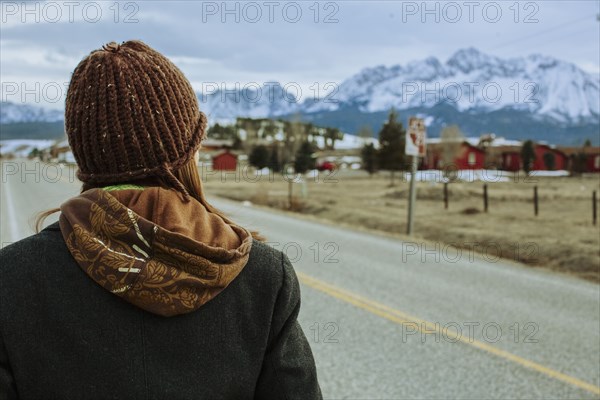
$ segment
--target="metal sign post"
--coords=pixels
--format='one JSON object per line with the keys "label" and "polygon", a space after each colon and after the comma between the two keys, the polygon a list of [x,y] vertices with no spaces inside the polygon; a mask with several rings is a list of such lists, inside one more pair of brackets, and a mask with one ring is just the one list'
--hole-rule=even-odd
{"label": "metal sign post", "polygon": [[411,235],[413,231],[414,221],[414,211],[413,209],[416,201],[415,180],[415,176],[417,171],[418,163],[418,156],[412,156],[411,178],[410,183],[410,191],[408,209],[407,235]]}
{"label": "metal sign post", "polygon": [[419,157],[424,157],[426,152],[426,133],[424,120],[416,117],[410,117],[409,119],[405,150],[406,155],[412,156],[410,189],[408,209],[407,236],[413,234],[414,218],[414,211],[416,204],[416,190],[415,183]]}

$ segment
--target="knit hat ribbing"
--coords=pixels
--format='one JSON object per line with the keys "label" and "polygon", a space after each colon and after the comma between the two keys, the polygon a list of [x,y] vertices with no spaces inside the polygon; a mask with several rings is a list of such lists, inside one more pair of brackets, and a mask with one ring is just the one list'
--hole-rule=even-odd
{"label": "knit hat ribbing", "polygon": [[92,52],[80,62],[73,73],[66,96],[65,124],[68,140],[79,168],[76,176],[83,182],[115,183],[158,175],[166,179],[189,200],[189,195],[181,182],[172,173],[188,162],[199,148],[207,127],[207,117],[200,111],[197,98],[189,82],[178,68],[164,56],[140,41],[128,41],[120,45],[112,42]]}

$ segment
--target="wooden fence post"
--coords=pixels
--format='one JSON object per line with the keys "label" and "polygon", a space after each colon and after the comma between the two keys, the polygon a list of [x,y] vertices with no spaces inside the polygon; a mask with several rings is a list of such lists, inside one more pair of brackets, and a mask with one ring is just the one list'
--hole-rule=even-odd
{"label": "wooden fence post", "polygon": [[538,187],[536,186],[534,186],[534,199],[533,197],[534,203],[534,215],[537,216],[538,216],[539,209],[538,208]]}
{"label": "wooden fence post", "polygon": [[290,180],[288,182],[288,197],[289,209],[292,210],[293,210],[293,182],[294,181]]}
{"label": "wooden fence post", "polygon": [[592,194],[593,208],[592,206],[593,220],[593,225],[595,226],[597,223],[597,192],[595,189]]}
{"label": "wooden fence post", "polygon": [[444,192],[443,190],[444,196],[444,207],[447,211],[448,207],[448,200],[449,202],[448,193],[448,184],[446,181],[444,184]]}
{"label": "wooden fence post", "polygon": [[488,195],[487,184],[484,184],[483,189],[484,210],[484,212],[488,213]]}

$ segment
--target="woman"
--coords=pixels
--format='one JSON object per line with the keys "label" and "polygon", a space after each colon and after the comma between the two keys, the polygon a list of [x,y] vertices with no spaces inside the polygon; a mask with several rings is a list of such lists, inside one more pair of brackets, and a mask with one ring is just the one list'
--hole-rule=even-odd
{"label": "woman", "polygon": [[187,79],[168,59],[138,40],[118,44],[113,42],[89,54],[74,70],[66,98],[65,125],[70,145],[78,165],[77,177],[83,182],[82,193],[43,215],[61,210],[59,220],[36,234],[0,250],[0,399],[321,399],[313,357],[308,343],[297,320],[300,304],[299,283],[288,257],[263,243],[259,235],[232,222],[207,203],[204,197],[195,158],[206,130],[207,120]]}

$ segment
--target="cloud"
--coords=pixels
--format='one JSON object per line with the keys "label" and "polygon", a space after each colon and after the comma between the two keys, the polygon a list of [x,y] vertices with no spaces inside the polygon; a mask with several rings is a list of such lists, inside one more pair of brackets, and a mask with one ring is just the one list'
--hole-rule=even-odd
{"label": "cloud", "polygon": [[[522,2],[515,8],[512,2],[480,2],[472,11],[458,1],[458,12],[445,2],[271,2],[229,2],[150,1],[144,2],[101,2],[101,16],[97,18],[96,8],[79,3],[71,17],[64,8],[66,2],[53,2],[63,6],[61,17],[57,22],[49,22],[49,3],[28,2],[31,11],[38,4],[39,15],[16,13],[12,8],[0,27],[1,78],[27,82],[69,79],[70,74],[82,57],[107,42],[141,39],[168,56],[184,71],[197,89],[205,82],[223,82],[227,84],[276,81],[298,83],[306,90],[316,83],[321,86],[329,82],[340,82],[364,68],[383,64],[389,66],[434,56],[443,61],[458,49],[473,46],[484,52],[504,58],[540,53],[573,62],[589,72],[598,72],[600,24],[596,21],[598,2]],[[4,12],[8,3],[18,5],[22,2],[1,2]]]}

